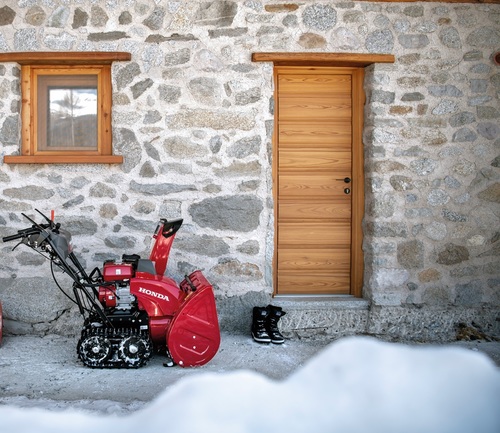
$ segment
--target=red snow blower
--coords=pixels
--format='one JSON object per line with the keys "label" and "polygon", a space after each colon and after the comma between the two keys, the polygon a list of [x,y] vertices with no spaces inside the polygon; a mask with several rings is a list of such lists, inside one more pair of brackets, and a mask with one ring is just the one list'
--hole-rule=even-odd
{"label": "red snow blower", "polygon": [[[78,356],[86,366],[94,368],[137,368],[146,364],[155,351],[167,355],[166,366],[177,364],[183,367],[203,366],[214,357],[218,350],[220,342],[220,334],[215,300],[212,286],[198,269],[178,283],[164,275],[173,241],[184,220],[180,219],[170,220],[160,219],[154,234],[151,252],[148,259],[143,259],[135,254],[124,254],[120,262],[111,260],[104,262],[102,269],[96,268],[88,275],[72,250],[70,233],[62,229],[60,224],[36,210],[46,220],[40,225],[26,215],[21,214],[32,223],[31,227],[19,231],[14,235],[3,237],[4,242],[21,240],[14,248],[21,244],[27,245],[50,261],[52,274],[58,288],[78,306],[84,322],[77,348]],[[54,271],[56,267],[73,279],[72,292],[63,289],[58,282]]]}

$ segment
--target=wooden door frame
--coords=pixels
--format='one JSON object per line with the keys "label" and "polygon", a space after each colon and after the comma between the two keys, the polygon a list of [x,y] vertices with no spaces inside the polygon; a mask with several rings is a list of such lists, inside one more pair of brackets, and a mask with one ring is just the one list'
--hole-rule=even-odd
{"label": "wooden door frame", "polygon": [[364,269],[364,258],[362,246],[363,240],[363,233],[362,224],[364,216],[364,205],[365,201],[364,188],[365,183],[364,170],[364,155],[363,138],[364,116],[365,95],[363,83],[364,83],[364,68],[356,68],[352,74],[352,184],[356,186],[352,188],[351,217],[351,285],[350,289],[351,295],[358,297],[362,297],[362,293]]}
{"label": "wooden door frame", "polygon": [[[277,72],[280,66],[325,67],[341,68],[349,72],[352,77],[352,183],[361,187],[352,188],[351,241],[351,264],[350,295],[357,297],[362,297],[364,266],[362,221],[364,216],[364,163],[363,138],[365,94],[364,89],[364,68],[375,63],[395,63],[394,55],[378,54],[319,53],[252,53],[252,61],[259,62],[274,62],[273,79],[277,84]],[[277,225],[276,210],[278,201],[277,180],[278,167],[277,162],[277,109],[274,114],[272,175],[273,181],[273,197],[275,205],[274,231],[273,278],[273,296],[276,295],[277,283],[277,263],[276,259],[277,249]],[[275,85],[274,101],[278,101],[277,95],[278,89]]]}

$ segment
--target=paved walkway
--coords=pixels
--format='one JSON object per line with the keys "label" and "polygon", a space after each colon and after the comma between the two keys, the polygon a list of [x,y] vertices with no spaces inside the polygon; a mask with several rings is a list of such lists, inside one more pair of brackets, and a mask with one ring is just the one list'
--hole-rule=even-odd
{"label": "paved walkway", "polygon": [[[256,343],[248,336],[241,335],[223,334],[219,352],[207,365],[197,368],[163,367],[164,358],[157,355],[144,367],[135,370],[115,369],[90,369],[83,366],[76,354],[77,339],[52,335],[44,337],[28,336],[6,336],[0,349],[0,404],[12,404],[20,406],[37,406],[55,408],[71,406],[107,412],[119,412],[139,409],[159,395],[165,389],[181,378],[203,372],[213,372],[220,373],[243,369],[255,370],[272,379],[280,380],[285,378],[302,365],[330,342],[326,341],[300,340],[288,340],[282,345],[264,345]],[[500,366],[500,342],[457,342],[453,345],[462,346],[466,349],[484,352]]]}

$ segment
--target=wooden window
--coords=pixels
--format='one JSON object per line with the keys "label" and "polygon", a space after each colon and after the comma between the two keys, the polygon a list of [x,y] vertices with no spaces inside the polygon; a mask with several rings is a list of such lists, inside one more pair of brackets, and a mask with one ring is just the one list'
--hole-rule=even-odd
{"label": "wooden window", "polygon": [[20,155],[9,155],[4,157],[5,163],[123,163],[123,156],[112,154],[111,110],[112,106],[111,66],[113,60],[130,60],[130,53],[88,53],[10,53],[0,54],[0,61],[16,61],[21,64],[21,87],[22,99],[21,118],[22,126]]}

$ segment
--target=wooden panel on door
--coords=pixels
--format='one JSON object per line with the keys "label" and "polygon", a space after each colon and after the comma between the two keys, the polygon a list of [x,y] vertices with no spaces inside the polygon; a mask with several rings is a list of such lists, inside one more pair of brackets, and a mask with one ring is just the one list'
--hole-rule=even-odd
{"label": "wooden panel on door", "polygon": [[306,222],[302,221],[298,222],[287,222],[280,223],[280,231],[278,235],[278,240],[281,246],[287,248],[293,247],[299,249],[306,246],[321,248],[338,247],[350,246],[350,222]]}
{"label": "wooden panel on door", "polygon": [[337,120],[320,123],[322,122],[286,121],[282,120],[278,126],[278,137],[280,145],[280,149],[301,148],[330,148],[340,151],[351,151],[351,143],[352,129],[351,120]]}
{"label": "wooden panel on door", "polygon": [[341,270],[344,275],[350,268],[350,261],[346,258],[348,251],[344,249],[331,247],[320,250],[316,249],[309,249],[303,248],[299,251],[288,249],[283,249],[280,253],[279,262],[281,270],[283,274],[300,274],[305,271],[310,272],[323,272],[327,269]]}
{"label": "wooden panel on door", "polygon": [[347,151],[312,150],[308,149],[300,150],[288,150],[284,149],[279,151],[279,169],[284,173],[291,171],[302,172],[313,172],[320,171],[344,173],[350,174],[351,164],[351,153]]}
{"label": "wooden panel on door", "polygon": [[302,69],[300,73],[293,73],[292,69],[290,73],[284,73],[279,76],[278,83],[280,90],[281,96],[304,94],[312,97],[326,94],[331,95],[346,94],[350,96],[351,92],[351,74],[328,74],[316,73],[318,69],[309,71]]}
{"label": "wooden panel on door", "polygon": [[343,191],[346,185],[342,180],[342,176],[345,172],[322,173],[314,174],[289,172],[280,176],[280,180],[278,192],[279,196],[279,200],[284,199],[301,198],[306,199],[327,198],[333,201],[337,201],[345,203],[350,206],[350,198],[344,196]]}
{"label": "wooden panel on door", "polygon": [[287,121],[303,121],[308,120],[313,121],[339,119],[350,119],[351,113],[351,98],[347,95],[342,95],[338,97],[326,96],[318,96],[313,98],[302,96],[284,97],[280,98],[280,120]]}
{"label": "wooden panel on door", "polygon": [[279,207],[280,221],[285,222],[288,220],[317,220],[321,221],[326,219],[350,221],[351,213],[351,206],[350,202],[345,203],[340,201],[313,199],[306,202],[299,200],[280,200]]}
{"label": "wooden panel on door", "polygon": [[334,275],[324,275],[318,272],[314,272],[307,274],[303,273],[298,275],[292,274],[284,274],[282,273],[279,275],[280,283],[284,287],[286,287],[286,294],[291,295],[295,294],[299,295],[310,294],[317,294],[321,295],[328,294],[346,294],[346,286],[348,287],[350,283],[350,274],[347,270],[342,273],[338,272]]}

